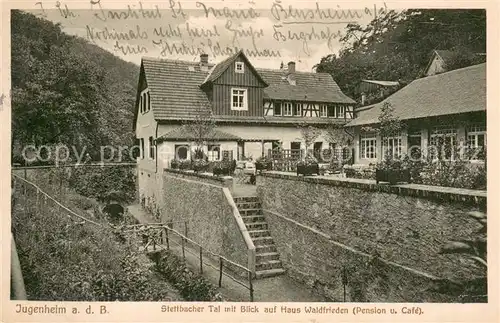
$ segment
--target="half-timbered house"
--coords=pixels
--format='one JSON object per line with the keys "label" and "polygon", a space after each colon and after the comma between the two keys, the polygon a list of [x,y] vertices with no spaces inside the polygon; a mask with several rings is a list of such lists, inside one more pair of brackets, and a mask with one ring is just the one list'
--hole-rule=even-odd
{"label": "half-timbered house", "polygon": [[[218,126],[205,137],[207,144],[202,148],[207,152],[209,159],[218,159],[225,155],[237,160],[251,157],[255,160],[270,149],[279,146],[283,149],[305,149],[297,124],[305,123],[321,127],[333,122],[344,124],[353,118],[354,101],[343,93],[330,74],[296,71],[294,62],[289,62],[287,67],[274,70],[255,68],[242,51],[241,51],[216,64],[209,63],[207,54],[201,54],[199,62],[143,58],[141,63],[134,123],[137,138],[141,147],[141,155],[138,161],[139,169],[139,185],[146,188],[145,181],[152,180],[160,174],[162,169],[168,167],[173,158],[189,159],[193,151],[193,136],[183,124],[195,121],[200,115],[209,116]],[[329,143],[320,135],[314,144],[315,149],[327,148]]]}

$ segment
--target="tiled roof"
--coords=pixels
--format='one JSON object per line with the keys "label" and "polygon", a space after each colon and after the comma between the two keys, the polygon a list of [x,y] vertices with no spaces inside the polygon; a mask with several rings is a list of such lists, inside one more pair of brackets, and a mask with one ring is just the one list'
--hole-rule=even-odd
{"label": "tiled roof", "polygon": [[[143,58],[142,62],[148,86],[150,90],[152,111],[156,120],[168,119],[170,117],[174,116],[179,119],[187,119],[196,117],[198,109],[208,109],[210,105],[208,98],[199,86],[204,80],[208,73],[208,70],[201,70],[198,62],[191,62],[172,60],[163,60],[148,58]],[[189,67],[195,69],[190,72]],[[210,69],[213,65],[208,66]]]}
{"label": "tiled roof", "polygon": [[[203,71],[198,62],[191,62],[176,60],[148,58],[143,58],[142,62],[148,87],[150,91],[152,111],[156,120],[181,120],[194,119],[200,109],[209,109],[211,104],[200,86],[208,80],[215,80],[236,57],[234,55],[215,66],[210,63]],[[356,102],[344,95],[329,73],[295,72],[296,85],[290,85],[287,80],[285,71],[264,69],[255,69],[266,84],[270,85],[264,88],[264,99],[289,100],[296,100],[314,102],[325,102],[351,104]],[[240,117],[231,117],[233,118],[240,119]]]}
{"label": "tiled roof", "polygon": [[264,99],[291,100],[340,103],[353,104],[356,102],[343,93],[330,74],[326,73],[295,72],[296,85],[290,85],[286,77],[286,72],[281,70],[261,69],[256,69],[269,86],[264,89]]}
{"label": "tiled roof", "polygon": [[378,118],[381,112],[381,108],[385,102],[390,102],[394,109],[394,116],[402,120],[428,117],[433,116],[456,114],[469,112],[486,110],[486,63],[476,65],[444,73],[426,77],[415,80],[397,92],[385,99],[381,102],[368,107],[364,107],[356,119],[350,122],[347,126],[373,124],[378,123]]}
{"label": "tiled roof", "polygon": [[237,58],[241,56],[245,60],[252,70],[256,73],[258,78],[265,83],[265,82],[249,61],[242,50],[238,51],[238,52],[215,65],[206,78],[203,83],[203,85],[214,81],[222,75],[227,68],[235,62]]}
{"label": "tiled roof", "polygon": [[[181,126],[161,136],[156,140],[160,141],[183,140],[193,140],[197,139],[190,130],[189,127]],[[221,131],[217,129],[213,129],[203,138],[199,138],[201,139],[211,141],[209,140],[218,141],[234,141],[241,140],[241,137]]]}

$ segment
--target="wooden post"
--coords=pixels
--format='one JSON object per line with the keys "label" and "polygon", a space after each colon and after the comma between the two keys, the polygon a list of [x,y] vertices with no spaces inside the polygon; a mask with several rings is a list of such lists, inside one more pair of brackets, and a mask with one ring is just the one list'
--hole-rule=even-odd
{"label": "wooden post", "polygon": [[171,249],[169,247],[169,241],[168,230],[169,232],[168,228],[165,228],[166,240],[167,250]]}
{"label": "wooden post", "polygon": [[152,236],[153,247],[153,251],[156,251],[156,241],[157,243],[156,239],[157,238],[156,236],[156,232],[154,232],[154,234]]}
{"label": "wooden post", "polygon": [[184,237],[181,237],[182,247],[182,254],[183,260],[185,263],[185,242]]}
{"label": "wooden post", "polygon": [[202,248],[200,244],[199,256],[200,266],[200,274],[203,274],[203,261]]}
{"label": "wooden post", "polygon": [[188,230],[187,221],[184,221],[184,234],[187,238],[188,236]]}
{"label": "wooden post", "polygon": [[220,269],[219,278],[219,286],[220,288],[222,284],[223,270],[223,260],[221,256],[219,256],[219,271]]}
{"label": "wooden post", "polygon": [[250,301],[253,302],[254,300],[254,294],[252,278],[252,273],[250,272],[248,272],[249,287],[250,293]]}

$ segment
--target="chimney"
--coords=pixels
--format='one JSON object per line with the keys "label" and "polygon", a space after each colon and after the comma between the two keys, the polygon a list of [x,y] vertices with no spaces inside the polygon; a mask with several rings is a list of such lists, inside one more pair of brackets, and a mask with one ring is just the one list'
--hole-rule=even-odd
{"label": "chimney", "polygon": [[296,85],[295,70],[295,62],[289,62],[288,65],[287,78],[290,85]]}
{"label": "chimney", "polygon": [[200,55],[200,63],[203,65],[207,65],[208,63],[208,54],[203,53],[203,54]]}

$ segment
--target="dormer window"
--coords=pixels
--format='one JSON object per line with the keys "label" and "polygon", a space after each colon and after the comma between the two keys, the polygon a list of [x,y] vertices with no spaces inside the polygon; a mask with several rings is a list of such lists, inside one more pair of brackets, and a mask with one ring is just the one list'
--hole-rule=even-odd
{"label": "dormer window", "polygon": [[231,91],[232,91],[231,96],[231,110],[237,110],[241,111],[244,110],[248,110],[247,97],[247,91],[246,89],[238,88],[232,88]]}
{"label": "dormer window", "polygon": [[244,63],[242,62],[235,62],[235,72],[238,73],[244,73]]}

